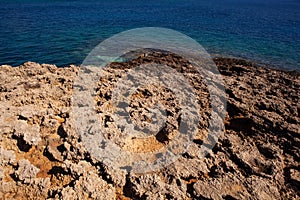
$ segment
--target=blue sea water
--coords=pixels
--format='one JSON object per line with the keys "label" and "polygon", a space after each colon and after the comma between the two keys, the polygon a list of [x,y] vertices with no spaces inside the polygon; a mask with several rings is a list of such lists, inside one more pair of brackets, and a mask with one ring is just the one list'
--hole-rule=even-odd
{"label": "blue sea water", "polygon": [[295,70],[300,70],[300,0],[294,0],[162,0],[111,0],[107,1],[77,0],[0,0],[0,64],[18,65],[28,61],[55,64],[59,66],[64,66],[70,64],[81,64],[85,57],[98,43],[111,36],[125,30],[141,27],[161,27],[170,28],[181,32],[191,37],[197,41],[210,53],[214,55],[231,56],[245,58],[261,63],[265,63],[280,68]]}

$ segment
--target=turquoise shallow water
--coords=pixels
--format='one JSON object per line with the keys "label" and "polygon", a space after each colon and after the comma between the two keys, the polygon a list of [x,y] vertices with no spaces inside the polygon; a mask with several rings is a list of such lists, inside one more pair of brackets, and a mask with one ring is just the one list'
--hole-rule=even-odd
{"label": "turquoise shallow water", "polygon": [[276,67],[294,70],[300,70],[300,1],[296,0],[213,0],[209,1],[195,0],[166,0],[158,1],[135,0],[85,1],[81,0],[73,1],[58,0],[54,1],[39,0],[31,1],[0,1],[0,64],[18,65],[29,60],[42,63],[49,63],[64,66],[70,64],[81,64],[85,57],[98,43],[115,34],[132,28],[143,27],[165,27],[179,31],[191,37],[200,43],[210,53],[214,55],[232,56],[246,58],[257,62],[269,64]]}

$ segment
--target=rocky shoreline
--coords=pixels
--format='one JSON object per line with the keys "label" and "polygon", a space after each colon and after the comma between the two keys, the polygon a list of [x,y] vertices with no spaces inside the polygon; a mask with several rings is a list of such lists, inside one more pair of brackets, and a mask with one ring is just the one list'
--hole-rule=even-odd
{"label": "rocky shoreline", "polygon": [[[158,171],[145,174],[133,174],[108,167],[89,154],[75,130],[71,107],[73,84],[78,70],[76,66],[61,68],[52,65],[29,62],[17,67],[0,65],[0,199],[159,199],[300,199],[300,107],[299,100],[300,78],[298,72],[288,72],[255,66],[257,65],[243,60],[227,58],[215,58],[214,60],[224,80],[227,98],[227,110],[225,122],[225,131],[209,154],[203,158],[197,157],[193,150],[189,150],[172,164]],[[99,82],[99,89],[95,100],[100,119],[111,134],[117,131],[113,126],[114,121],[108,117],[110,111],[108,105],[114,85],[125,71],[138,64],[150,62],[164,63],[186,73],[193,85],[200,101],[203,114],[199,125],[205,133],[209,116],[205,114],[209,106],[205,89],[202,82],[187,68],[188,64],[180,58],[168,55],[152,54],[124,63],[114,63],[112,67]],[[165,97],[173,97],[165,91],[148,87],[147,92],[156,97],[166,105],[171,117],[168,122],[175,122],[178,117],[175,106],[169,105]],[[141,103],[131,105],[134,119],[141,123],[139,112],[142,108]],[[196,149],[204,143],[201,135],[197,135],[193,142]],[[169,137],[167,133],[164,141],[154,141],[154,145],[161,145]],[[142,90],[136,95],[149,100]]]}

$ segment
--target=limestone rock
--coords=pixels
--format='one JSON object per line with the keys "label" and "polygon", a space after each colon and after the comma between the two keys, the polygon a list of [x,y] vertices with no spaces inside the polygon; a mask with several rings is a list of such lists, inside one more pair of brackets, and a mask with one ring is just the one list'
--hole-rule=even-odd
{"label": "limestone rock", "polygon": [[298,182],[299,184],[300,182],[300,171],[295,169],[290,169],[290,171],[291,179]]}
{"label": "limestone rock", "polygon": [[27,144],[30,145],[36,145],[41,141],[40,132],[40,127],[37,125],[28,125],[26,121],[20,120],[19,119],[17,123],[15,126],[15,132],[14,134],[18,137],[22,137]]}
{"label": "limestone rock", "polygon": [[[120,78],[141,64],[156,63],[166,65],[183,74],[189,84],[194,90],[199,112],[198,132],[193,133],[189,148],[178,154],[178,159],[159,169],[145,174],[136,174],[117,168],[112,165],[108,166],[88,151],[81,136],[78,135],[72,107],[74,84],[79,68],[75,66],[61,68],[51,65],[28,62],[18,67],[0,66],[0,199],[159,199],[299,199],[300,192],[299,165],[300,152],[299,145],[300,115],[299,98],[300,78],[298,72],[288,72],[262,67],[248,61],[231,58],[214,58],[225,84],[227,107],[224,132],[218,139],[209,134],[209,118],[216,117],[216,113],[211,113],[210,96],[207,86],[202,77],[189,62],[177,55],[150,51],[146,54],[124,63],[113,63],[105,70],[95,89],[94,106],[99,122],[99,127],[103,128],[105,137],[113,140],[126,151],[156,152],[168,146],[177,135],[182,116],[180,102],[172,91],[161,86],[145,85],[134,92],[126,109],[131,121],[141,130],[153,131],[159,128],[159,133],[149,136],[149,140],[145,139],[143,134],[137,134],[133,137],[124,139],[121,125],[126,125],[126,121],[119,122],[114,116],[116,107],[112,101],[112,96]],[[209,150],[204,155],[200,153],[201,146],[206,146]],[[165,112],[158,112],[156,105],[160,105]],[[210,146],[209,140],[215,140],[216,146]],[[166,117],[157,121],[153,116]]]}
{"label": "limestone rock", "polygon": [[82,176],[75,185],[74,189],[76,193],[82,195],[82,199],[86,196],[87,196],[93,199],[115,199],[115,188],[111,185],[108,184],[100,178],[97,174],[90,172],[88,172],[86,176]]}
{"label": "limestone rock", "polygon": [[29,162],[31,161],[25,160],[19,160],[18,163],[18,169],[15,173],[16,177],[20,180],[25,182],[23,183],[31,183],[36,176],[39,171],[40,171],[39,168],[36,167]]}
{"label": "limestone rock", "polygon": [[0,165],[11,164],[13,164],[15,162],[16,158],[14,151],[10,150],[7,150],[0,146]]}

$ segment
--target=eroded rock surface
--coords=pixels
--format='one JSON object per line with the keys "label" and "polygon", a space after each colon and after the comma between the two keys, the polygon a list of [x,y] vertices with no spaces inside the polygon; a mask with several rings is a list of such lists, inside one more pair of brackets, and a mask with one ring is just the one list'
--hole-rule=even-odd
{"label": "eroded rock surface", "polygon": [[[79,68],[75,66],[59,68],[53,65],[39,64],[30,62],[18,67],[0,66],[0,199],[148,199],[299,199],[300,193],[299,167],[300,145],[300,103],[299,99],[300,79],[299,74],[260,67],[246,61],[235,59],[218,58],[214,60],[217,65],[225,83],[227,102],[227,110],[225,122],[225,132],[219,138],[213,149],[204,158],[196,154],[205,141],[210,113],[209,92],[200,76],[188,62],[177,56],[153,52],[126,63],[113,63],[99,82],[95,103],[101,126],[105,129],[108,138],[117,138],[122,132],[115,124],[114,119],[111,115],[113,111],[110,102],[113,89],[122,75],[141,63],[155,62],[165,64],[183,73],[195,90],[199,104],[200,120],[198,125],[200,131],[195,136],[190,148],[175,162],[157,171],[144,174],[134,174],[105,165],[87,151],[74,125],[71,103],[74,80]],[[139,151],[154,151],[165,146],[177,134],[179,111],[178,103],[172,92],[157,86],[151,85],[136,91],[128,108],[137,125],[144,127],[151,118],[146,106],[153,106],[158,101],[166,108],[168,126],[159,134],[148,138],[151,146],[135,138],[131,138],[125,145],[120,143],[126,150]]]}

